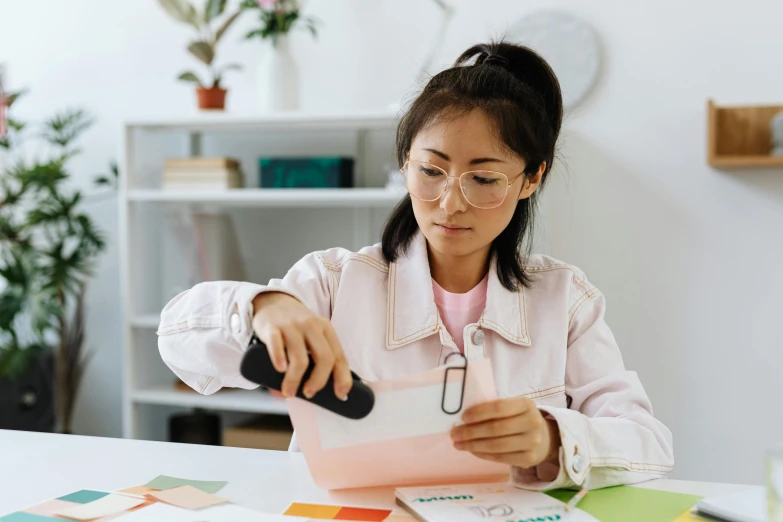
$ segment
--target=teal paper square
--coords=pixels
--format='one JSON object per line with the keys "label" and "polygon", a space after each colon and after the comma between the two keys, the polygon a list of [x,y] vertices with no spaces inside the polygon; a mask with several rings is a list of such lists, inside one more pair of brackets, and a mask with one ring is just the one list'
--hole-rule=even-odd
{"label": "teal paper square", "polygon": [[38,515],[21,512],[17,512],[0,518],[0,522],[39,522],[56,521],[62,519],[57,519]]}
{"label": "teal paper square", "polygon": [[77,503],[84,504],[100,499],[109,494],[108,493],[89,490],[81,490],[59,498],[57,499],[59,500]]}

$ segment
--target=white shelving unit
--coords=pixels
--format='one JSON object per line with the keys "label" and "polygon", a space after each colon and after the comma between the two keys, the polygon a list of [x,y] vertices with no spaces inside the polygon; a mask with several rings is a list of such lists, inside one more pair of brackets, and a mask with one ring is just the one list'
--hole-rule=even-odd
{"label": "white shelving unit", "polygon": [[[123,434],[129,438],[161,438],[166,415],[195,408],[221,412],[287,414],[284,401],[260,390],[222,390],[210,397],[175,388],[176,377],[165,365],[158,354],[156,333],[163,305],[189,282],[181,281],[183,260],[172,253],[176,239],[167,227],[166,216],[173,212],[207,211],[229,213],[234,220],[245,264],[249,266],[248,280],[259,282],[284,275],[284,268],[309,251],[328,246],[359,247],[377,241],[381,223],[402,195],[384,188],[387,166],[393,163],[392,145],[396,115],[387,113],[323,114],[283,114],[260,117],[214,113],[169,119],[141,119],[125,123],[123,132],[120,196],[120,252],[124,314],[123,363]],[[355,189],[257,189],[256,160],[262,156],[307,156],[350,156],[355,159]],[[163,161],[166,157],[199,156],[236,156],[241,162],[247,188],[221,191],[170,191],[160,189]]]}
{"label": "white shelving unit", "polygon": [[359,188],[350,189],[308,189],[290,190],[268,189],[253,189],[214,191],[167,191],[148,189],[130,190],[128,200],[136,202],[185,203],[216,204],[228,207],[247,207],[260,206],[269,208],[292,207],[325,208],[364,208],[375,205],[383,206],[392,205],[399,200],[401,194],[385,189]]}
{"label": "white shelving unit", "polygon": [[181,391],[167,387],[155,387],[147,389],[133,391],[132,398],[135,403],[143,404],[177,406],[208,409],[224,411],[235,411],[253,413],[280,414],[288,414],[285,402],[271,395],[247,390],[225,390],[210,396],[203,396],[195,392],[187,391]]}

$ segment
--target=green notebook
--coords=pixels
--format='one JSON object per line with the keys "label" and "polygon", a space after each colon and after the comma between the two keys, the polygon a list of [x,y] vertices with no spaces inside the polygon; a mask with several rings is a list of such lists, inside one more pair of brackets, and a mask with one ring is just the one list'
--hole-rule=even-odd
{"label": "green notebook", "polygon": [[[698,502],[703,497],[655,490],[629,486],[618,486],[604,489],[591,490],[579,503],[577,507],[603,522],[671,522]],[[567,503],[577,492],[570,490],[554,490],[546,492],[549,496]]]}

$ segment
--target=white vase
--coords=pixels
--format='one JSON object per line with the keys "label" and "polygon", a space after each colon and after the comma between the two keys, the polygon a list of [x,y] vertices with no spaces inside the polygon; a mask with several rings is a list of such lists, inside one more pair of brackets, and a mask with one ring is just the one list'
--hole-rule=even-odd
{"label": "white vase", "polygon": [[299,90],[298,67],[290,52],[288,36],[279,36],[276,42],[272,39],[264,39],[262,53],[258,66],[257,75],[260,109],[265,112],[289,111],[299,109]]}

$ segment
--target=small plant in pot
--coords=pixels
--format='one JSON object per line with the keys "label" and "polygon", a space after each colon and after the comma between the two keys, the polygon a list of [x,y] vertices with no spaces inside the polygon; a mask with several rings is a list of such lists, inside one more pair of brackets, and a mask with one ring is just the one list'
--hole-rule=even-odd
{"label": "small plant in pot", "polygon": [[221,110],[225,108],[225,101],[227,92],[222,83],[223,76],[227,71],[240,69],[239,64],[228,64],[218,68],[214,64],[217,45],[230,27],[241,14],[241,10],[224,17],[227,4],[227,0],[206,0],[203,10],[200,11],[187,0],[158,0],[163,9],[174,19],[186,24],[197,31],[197,36],[188,46],[188,51],[197,59],[208,68],[208,81],[202,82],[198,74],[192,71],[185,71],[178,76],[179,80],[197,84],[198,105],[200,109],[214,109]]}

